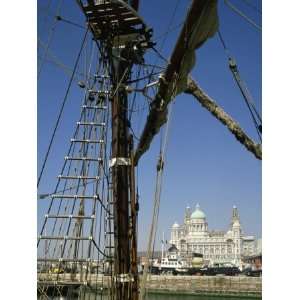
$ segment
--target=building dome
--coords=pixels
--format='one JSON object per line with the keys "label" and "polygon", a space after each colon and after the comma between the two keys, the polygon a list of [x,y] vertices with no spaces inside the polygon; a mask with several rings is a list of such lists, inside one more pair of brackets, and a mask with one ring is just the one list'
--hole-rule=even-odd
{"label": "building dome", "polygon": [[178,249],[177,248],[173,243],[170,248],[169,247],[168,252],[172,253],[173,252],[178,252]]}
{"label": "building dome", "polygon": [[205,219],[206,217],[206,216],[202,210],[200,210],[200,207],[198,203],[196,206],[196,207],[195,211],[191,214],[191,219]]}
{"label": "building dome", "polygon": [[172,228],[179,228],[180,227],[178,223],[176,221],[172,226]]}

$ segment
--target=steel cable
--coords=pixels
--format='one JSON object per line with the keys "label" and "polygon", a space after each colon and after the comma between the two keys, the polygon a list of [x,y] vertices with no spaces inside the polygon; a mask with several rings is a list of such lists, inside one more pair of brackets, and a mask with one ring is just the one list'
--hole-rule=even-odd
{"label": "steel cable", "polygon": [[[38,70],[37,79],[39,79],[41,72],[43,66],[48,53],[49,48],[52,41],[52,40],[55,30],[56,25],[58,20],[55,17],[55,19],[52,26],[50,30],[50,32],[48,36],[48,40],[44,55],[42,61],[40,62],[40,66]],[[62,5],[62,0],[58,3],[57,8],[57,15],[60,14],[61,9]]]}
{"label": "steel cable", "polygon": [[73,80],[76,71],[85,42],[87,37],[88,31],[88,29],[87,29],[84,36],[75,64],[73,70],[67,89],[66,93],[63,100],[59,113],[53,132],[51,138],[45,157],[42,166],[40,174],[38,178],[37,188],[38,187],[39,187],[40,180],[41,180],[46,163],[52,146],[57,129],[63,112],[67,98],[68,98],[69,93]]}
{"label": "steel cable", "polygon": [[[151,224],[149,237],[147,251],[147,258],[144,267],[143,275],[141,285],[140,300],[144,300],[146,295],[146,283],[149,270],[150,256],[152,250],[152,256],[153,254],[154,246],[156,237],[158,220],[162,187],[164,168],[165,159],[168,142],[169,137],[170,127],[172,112],[174,101],[170,103],[170,108],[168,114],[164,136],[161,142],[159,159],[157,165],[157,171],[155,193],[153,207],[152,223]],[[173,87],[173,97],[176,90],[177,80],[175,80]]]}
{"label": "steel cable", "polygon": [[[164,38],[160,46],[160,47],[159,51],[157,50],[153,47],[150,49],[153,49],[159,56],[160,58],[164,57],[159,53],[160,50],[161,52],[163,48],[169,33],[171,32],[171,29],[170,29],[173,23],[178,7],[180,0],[177,0],[176,4],[171,17],[170,21],[168,25],[167,30],[163,35],[164,35]],[[151,73],[150,71],[150,75],[148,83],[151,81],[152,76],[154,72],[154,68],[153,66]],[[157,58],[155,62],[154,64],[158,63],[157,62]],[[168,63],[168,60],[165,61]]]}
{"label": "steel cable", "polygon": [[[261,142],[261,125],[262,121],[261,117],[256,108],[254,102],[250,93],[246,85],[239,75],[239,71],[238,71],[236,63],[229,51],[226,45],[223,37],[220,31],[218,29],[218,33],[219,39],[229,60],[229,66],[235,80],[242,94],[244,100],[247,106],[249,111],[258,135]],[[260,124],[257,124],[259,120]]]}
{"label": "steel cable", "polygon": [[251,19],[242,12],[237,8],[230,2],[228,0],[224,0],[225,4],[232,10],[247,21],[250,24],[260,31],[263,29],[258,25]]}
{"label": "steel cable", "polygon": [[262,14],[262,11],[248,0],[242,0],[242,2],[244,2],[247,6],[251,8],[260,14]]}

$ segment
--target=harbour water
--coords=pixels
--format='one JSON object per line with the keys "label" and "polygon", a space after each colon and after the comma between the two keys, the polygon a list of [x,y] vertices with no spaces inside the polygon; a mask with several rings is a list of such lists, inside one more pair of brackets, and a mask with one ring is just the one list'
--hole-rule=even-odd
{"label": "harbour water", "polygon": [[226,296],[211,296],[191,295],[167,295],[153,294],[148,296],[147,300],[198,300],[196,299],[203,300],[228,300],[245,300],[256,299],[260,299],[262,298],[244,297],[246,296],[240,297],[234,297],[234,298]]}
{"label": "harbour water", "polygon": [[[259,297],[235,296],[234,297],[222,296],[223,295],[218,296],[196,295],[164,294],[150,294],[149,296],[148,294],[146,300],[255,300],[260,300],[263,298]],[[84,300],[108,300],[107,296],[102,295],[88,294],[86,294],[84,298],[81,299]],[[61,297],[54,297],[53,300],[76,300],[79,298]]]}

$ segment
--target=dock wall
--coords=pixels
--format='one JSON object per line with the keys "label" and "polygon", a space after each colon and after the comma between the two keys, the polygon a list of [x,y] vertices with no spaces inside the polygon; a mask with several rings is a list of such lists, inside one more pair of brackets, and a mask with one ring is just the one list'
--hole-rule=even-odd
{"label": "dock wall", "polygon": [[[232,277],[228,276],[183,276],[161,275],[149,275],[146,287],[148,293],[188,294],[189,295],[213,295],[244,296],[257,298],[261,298],[262,290],[262,282],[261,277],[256,277],[236,276]],[[44,276],[39,276],[39,280],[38,285],[45,286],[49,285],[52,286],[55,282],[61,286],[76,285],[84,285],[84,282],[81,281],[78,275],[74,278],[71,278],[70,274],[66,274],[57,276],[51,275],[50,276],[45,274]],[[110,278],[109,276],[104,276],[100,274],[93,274],[89,276],[88,280],[91,286],[103,287],[105,289],[111,285]]]}
{"label": "dock wall", "polygon": [[236,276],[232,277],[228,276],[163,276],[151,275],[147,283],[147,290],[150,292],[179,293],[184,294],[212,294],[235,295],[244,295],[248,296],[261,297],[262,289],[262,282],[261,277],[250,277]]}

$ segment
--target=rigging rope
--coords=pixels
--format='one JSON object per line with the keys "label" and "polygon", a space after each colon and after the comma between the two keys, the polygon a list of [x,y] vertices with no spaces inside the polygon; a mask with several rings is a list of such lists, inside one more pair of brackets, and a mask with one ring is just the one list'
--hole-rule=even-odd
{"label": "rigging rope", "polygon": [[[127,81],[128,84],[134,83],[140,81],[147,79],[149,79],[151,75],[151,74],[146,75],[148,76],[144,76],[140,78],[135,78],[137,79]],[[156,72],[152,74],[152,76],[161,74],[161,70],[160,72]]]}
{"label": "rigging rope", "polygon": [[[67,181],[65,181],[64,185],[64,189],[61,191],[57,191],[60,181],[58,181],[58,182],[55,189],[54,194],[61,193],[62,191],[63,195],[68,189],[66,188],[67,186]],[[94,51],[94,45],[93,43],[90,64],[88,72],[88,73],[90,77]],[[71,149],[73,148],[71,156],[75,155],[74,154],[75,149],[75,145],[70,144],[70,146],[67,157],[68,155],[69,157]],[[88,92],[89,88],[87,85],[85,92],[84,99],[82,104],[83,106],[86,102],[87,90]],[[86,186],[87,184],[83,185],[79,185],[79,181],[76,186],[71,187],[71,189],[73,189],[77,188],[78,191],[80,187]],[[85,115],[85,111],[83,108],[80,115],[80,121]],[[59,214],[61,207],[62,203],[62,199],[61,197],[57,213],[58,214]],[[52,198],[48,211],[49,214],[50,212],[53,204],[53,200]],[[78,133],[79,129],[79,125],[77,127],[74,134],[74,139]],[[46,224],[47,219],[45,217],[44,225],[43,223],[41,235]],[[57,218],[54,223],[52,235],[54,233],[57,221]],[[67,175],[69,175],[71,170],[71,163],[67,171]],[[66,164],[66,160],[65,163],[60,173],[62,174],[64,171]],[[79,162],[78,160],[77,166],[74,170],[77,175],[77,171],[76,171],[79,166]],[[65,209],[64,213],[66,213],[67,208],[70,203],[69,201],[65,207]],[[61,225],[59,229],[59,234],[60,234],[62,227],[63,223],[61,219]],[[54,249],[54,253],[57,246],[57,242]],[[95,77],[94,79],[94,85],[95,83]],[[89,111],[88,114],[90,113]],[[50,247],[50,242],[49,245]]]}
{"label": "rigging rope", "polygon": [[81,29],[86,29],[85,27],[72,21],[68,20],[64,18],[59,15],[56,15],[55,17],[57,21],[61,21],[66,23],[72,25]]}
{"label": "rigging rope", "polygon": [[44,24],[48,23],[47,22],[47,19],[50,15],[50,9],[52,0],[49,0],[48,3],[45,8],[42,8],[42,11],[43,9],[45,14],[44,19]]}
{"label": "rigging rope", "polygon": [[[180,0],[177,0],[176,4],[169,23],[167,29],[167,31],[163,34],[165,35],[163,40],[160,46],[160,52],[163,48],[169,33],[173,30],[171,27],[173,23],[175,17],[179,4]],[[179,25],[183,24],[185,22],[181,22]]]}
{"label": "rigging rope", "polygon": [[[161,193],[162,187],[163,175],[165,159],[169,135],[169,131],[172,113],[172,109],[174,101],[170,105],[170,107],[166,124],[165,132],[163,140],[161,144],[160,154],[157,165],[157,169],[156,184],[154,201],[153,206],[153,211],[152,220],[149,237],[147,251],[147,258],[144,266],[143,275],[141,283],[140,294],[140,300],[144,300],[146,295],[146,284],[149,271],[150,263],[150,258],[153,254],[154,249],[154,245],[156,237],[158,221],[160,202]],[[175,80],[173,94],[176,89],[177,80]],[[150,254],[152,250],[152,255]]]}
{"label": "rigging rope", "polygon": [[184,21],[180,22],[176,25],[171,28],[159,36],[155,38],[154,42],[156,42],[162,38],[163,38],[170,33],[181,27],[184,23]]}
{"label": "rigging rope", "polygon": [[[67,188],[67,181],[65,181],[63,190],[59,191],[57,190],[59,186],[59,180],[53,194],[58,194],[62,193],[64,194],[69,188]],[[92,51],[88,73],[90,76],[91,72],[92,62],[93,60],[94,46],[93,44]],[[71,144],[67,156],[71,155],[70,154],[71,149],[73,148],[71,156],[72,156],[74,155],[75,147],[76,146]],[[85,185],[80,185],[78,181],[77,185],[73,186],[70,187],[71,190],[75,189],[75,188],[79,189],[79,187],[83,187]],[[63,200],[61,197],[57,213],[58,214],[59,214],[61,209],[62,201]],[[89,88],[87,85],[86,89],[83,102],[82,104],[85,104],[87,92]],[[80,116],[80,121],[84,117],[85,111],[82,109]],[[78,133],[79,129],[78,125],[75,131],[74,136],[75,138]],[[57,218],[54,223],[52,235],[54,233],[57,221]],[[71,164],[70,164],[67,171],[67,175],[69,175],[71,170]],[[53,199],[52,198],[48,212],[50,212],[53,203]],[[64,212],[65,214],[67,209],[67,208],[71,202],[68,202],[65,207]],[[60,233],[62,228],[63,222],[61,219],[61,225],[59,229],[59,235]],[[76,169],[80,166],[79,162],[78,160],[77,165],[75,168],[75,173],[77,173]],[[66,164],[64,164],[64,165],[61,172],[62,173],[65,168]],[[46,219],[45,219],[43,227],[46,225]],[[54,253],[57,246],[57,243],[54,249]],[[50,195],[45,195],[45,197],[49,196]],[[50,245],[51,241],[50,241],[49,246],[50,248]]]}
{"label": "rigging rope", "polygon": [[256,11],[260,14],[262,14],[262,11],[248,0],[242,0],[246,5]]}
{"label": "rigging rope", "polygon": [[261,31],[263,29],[258,25],[251,19],[238,9],[230,2],[228,0],[224,0],[224,1],[226,5],[240,16],[246,20],[246,21],[257,29]]}
{"label": "rigging rope", "polygon": [[[134,110],[135,101],[136,101],[137,92],[135,91],[132,101],[130,108],[129,116],[128,119],[131,124],[132,115]],[[139,78],[141,73],[142,66],[139,66],[138,69],[136,77]],[[135,90],[137,90],[139,85],[139,81],[136,81],[135,88]],[[127,83],[128,85],[128,80]]]}
{"label": "rigging rope", "polygon": [[[65,74],[71,77],[72,72],[72,68],[66,65],[62,62],[54,55],[50,49],[48,49],[48,59],[47,57],[46,61],[53,64],[58,67],[65,72]],[[78,77],[76,78],[81,81],[82,77],[86,77],[89,76],[85,73],[80,72],[76,71],[75,73]],[[46,45],[38,36],[38,44],[44,48],[45,49],[46,49]],[[92,79],[92,76],[90,76],[89,79]]]}
{"label": "rigging rope", "polygon": [[38,187],[43,174],[44,169],[49,155],[56,132],[61,118],[64,108],[73,80],[76,71],[80,58],[88,33],[88,29],[87,27],[81,46],[78,55],[76,59],[72,74],[68,85],[67,90],[62,103],[57,120],[53,131],[49,145],[43,162],[40,174],[38,178],[38,180],[37,187]]}
{"label": "rigging rope", "polygon": [[[152,50],[163,60],[167,63],[169,63],[169,62],[159,51],[159,49],[158,51],[155,47],[151,47]],[[153,75],[153,69],[150,75],[150,77],[152,73]]]}
{"label": "rigging rope", "polygon": [[249,91],[246,84],[242,79],[239,73],[235,59],[233,58],[228,49],[226,46],[223,36],[222,36],[220,31],[218,29],[218,35],[225,52],[228,58],[230,71],[231,71],[236,82],[240,90],[253,120],[257,133],[261,142],[262,122],[262,121],[261,117],[256,108],[252,96]]}
{"label": "rigging rope", "polygon": [[[177,0],[176,4],[169,23],[167,29],[167,30],[164,34],[164,38],[160,46],[160,49],[159,51],[157,50],[153,47],[152,48],[160,57],[161,58],[164,60],[163,56],[158,52],[161,51],[162,51],[163,48],[169,33],[171,32],[171,29],[170,29],[173,23],[174,19],[175,16],[177,11],[180,0]],[[154,72],[154,67],[153,67],[150,73],[149,82],[150,82]],[[154,64],[158,63],[157,62],[157,58],[155,62]],[[167,62],[168,64],[168,61]]]}
{"label": "rigging rope", "polygon": [[[38,80],[41,73],[42,68],[44,64],[44,62],[47,56],[50,45],[51,42],[53,37],[56,25],[58,20],[56,19],[55,19],[49,33],[48,40],[46,48],[42,61],[40,63],[40,68],[38,70],[37,78]],[[59,1],[57,8],[57,15],[59,15],[61,10],[62,4],[62,0]]]}

